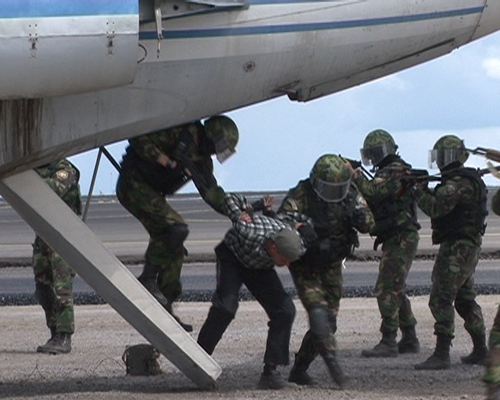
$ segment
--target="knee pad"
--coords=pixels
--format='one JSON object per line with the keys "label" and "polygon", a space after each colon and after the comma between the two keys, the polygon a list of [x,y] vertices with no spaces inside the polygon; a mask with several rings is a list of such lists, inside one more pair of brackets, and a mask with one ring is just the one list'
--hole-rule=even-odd
{"label": "knee pad", "polygon": [[187,224],[181,223],[176,223],[166,228],[161,236],[161,240],[164,242],[166,250],[171,251],[180,248],[187,237],[189,233]]}
{"label": "knee pad", "polygon": [[313,336],[317,341],[322,341],[329,337],[330,329],[330,322],[329,314],[328,310],[324,307],[314,307],[309,310],[309,315],[310,329]]}

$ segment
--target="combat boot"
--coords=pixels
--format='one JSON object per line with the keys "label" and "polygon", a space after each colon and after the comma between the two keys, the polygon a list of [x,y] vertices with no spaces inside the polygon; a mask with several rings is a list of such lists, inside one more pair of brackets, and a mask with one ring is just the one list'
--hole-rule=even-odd
{"label": "combat boot", "polygon": [[398,346],[396,340],[397,332],[395,331],[393,332],[383,332],[383,336],[381,340],[373,349],[363,350],[361,354],[364,357],[376,357],[385,358],[394,357],[398,357]]}
{"label": "combat boot", "polygon": [[487,396],[486,400],[500,400],[500,386],[499,384],[489,383],[487,386]]}
{"label": "combat boot", "polygon": [[418,339],[416,335],[415,326],[409,326],[401,329],[402,333],[402,337],[398,344],[398,350],[400,354],[409,353],[417,354],[420,350],[420,347]]}
{"label": "combat boot", "polygon": [[146,262],[142,273],[138,278],[139,282],[149,291],[162,306],[166,308],[168,304],[168,301],[159,288],[157,281],[158,271],[159,273],[159,268],[156,266]]}
{"label": "combat boot", "polygon": [[71,334],[65,333],[55,333],[48,341],[45,345],[39,346],[38,345],[37,352],[41,353],[52,354],[65,354],[71,352]]}
{"label": "combat boot", "polygon": [[473,349],[471,353],[467,356],[461,358],[461,362],[465,364],[470,364],[485,365],[488,351],[486,344],[486,338],[484,333],[482,334],[470,334],[473,341]]}
{"label": "combat boot", "polygon": [[440,370],[449,369],[451,365],[450,356],[450,349],[452,338],[447,336],[437,335],[437,341],[436,348],[433,354],[425,361],[421,363],[414,366],[415,370]]}
{"label": "combat boot", "polygon": [[335,382],[339,385],[340,389],[344,389],[345,385],[349,381],[349,377],[343,372],[338,362],[335,352],[331,351],[322,350],[320,353],[326,364],[329,371],[330,375]]}
{"label": "combat boot", "polygon": [[173,308],[172,303],[171,301],[167,301],[167,306],[166,304],[165,308],[169,313],[181,326],[186,332],[192,332],[193,330],[193,326],[189,324],[182,322],[178,316],[173,313]]}
{"label": "combat boot", "polygon": [[295,354],[295,361],[293,366],[289,374],[288,382],[292,382],[301,385],[312,385],[316,384],[315,380],[307,373],[310,363],[306,362],[301,362],[297,354]]}

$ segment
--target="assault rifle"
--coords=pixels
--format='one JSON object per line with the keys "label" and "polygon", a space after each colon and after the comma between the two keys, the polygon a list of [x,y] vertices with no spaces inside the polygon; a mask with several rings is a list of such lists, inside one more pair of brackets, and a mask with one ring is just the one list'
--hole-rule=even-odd
{"label": "assault rifle", "polygon": [[[465,149],[469,152],[476,155],[481,155],[488,159],[493,161],[500,162],[500,151],[492,149],[489,149],[481,147],[478,147],[474,149]],[[481,175],[488,173],[490,173],[497,178],[500,179],[500,167],[495,167],[492,163],[488,161],[487,164],[488,168],[479,171],[485,171]]]}
{"label": "assault rifle", "polygon": [[483,156],[488,159],[496,162],[500,162],[500,151],[492,149],[489,149],[481,147],[478,147],[474,149],[465,149],[470,153],[475,155],[479,155]]}

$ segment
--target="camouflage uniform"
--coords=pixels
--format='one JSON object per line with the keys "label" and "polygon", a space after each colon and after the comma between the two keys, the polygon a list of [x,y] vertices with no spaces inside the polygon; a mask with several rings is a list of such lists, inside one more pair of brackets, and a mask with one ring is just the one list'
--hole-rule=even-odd
{"label": "camouflage uniform", "polygon": [[[36,287],[35,296],[45,311],[46,323],[52,334],[59,333],[74,334],[74,316],[72,292],[72,286],[75,273],[71,267],[37,235],[33,247],[33,265]],[[81,215],[81,200],[78,182],[79,178],[79,172],[76,167],[64,159],[57,162],[41,166],[35,170],[40,176],[76,214]]]}
{"label": "camouflage uniform", "polygon": [[[336,350],[335,336],[340,301],[343,291],[343,282],[342,269],[343,261],[359,244],[356,232],[354,228],[363,233],[367,232],[372,228],[374,223],[373,216],[362,197],[355,186],[351,184],[346,197],[341,202],[326,202],[319,198],[312,186],[310,178],[299,182],[297,186],[289,191],[277,213],[285,215],[289,220],[298,222],[302,221],[297,216],[301,214],[309,217],[319,240],[319,247],[313,245],[304,256],[291,264],[289,268],[302,303],[308,312],[311,326],[304,338],[296,357],[290,380],[300,384],[312,384],[311,378],[307,376],[306,381],[302,382],[291,378],[297,367],[304,373],[316,356],[320,353],[328,364],[325,354],[335,354]],[[314,327],[314,314],[318,314],[318,310],[326,310],[322,322],[327,328],[323,338],[319,340],[313,330],[324,330],[320,327]],[[329,249],[323,252],[322,248]]]}
{"label": "camouflage uniform", "polygon": [[[224,190],[218,185],[213,173],[213,165],[211,157],[213,153],[204,126],[200,121],[130,139],[122,164],[122,170],[117,183],[116,192],[120,203],[140,221],[150,235],[149,243],[145,256],[145,270],[149,268],[155,270],[155,278],[157,273],[157,282],[162,294],[155,296],[171,312],[171,303],[180,296],[182,290],[180,277],[184,256],[183,243],[188,234],[187,225],[182,217],[166,201],[165,196],[173,194],[191,178],[203,198],[216,212],[223,213]],[[156,162],[161,154],[166,155],[172,160],[177,160],[178,156],[177,152],[182,144],[183,151],[198,173],[190,167],[191,176],[186,173],[186,167],[179,162],[166,168]],[[167,299],[167,304],[159,298],[163,296]]]}
{"label": "camouflage uniform", "polygon": [[[488,389],[489,395],[488,400],[495,400],[500,399],[500,307],[498,307],[492,328],[489,335],[489,343],[488,341],[489,350],[486,365],[485,373],[483,379],[488,385]],[[500,190],[495,193],[495,194],[492,200],[491,208],[495,214],[500,215]]]}
{"label": "camouflage uniform", "polygon": [[[453,306],[465,321],[464,327],[474,340],[474,349],[485,333],[485,328],[481,308],[475,299],[474,282],[474,273],[478,261],[484,230],[484,220],[486,213],[486,189],[484,183],[475,170],[460,167],[443,174],[441,183],[433,190],[418,188],[413,192],[422,211],[431,217],[433,244],[441,244],[436,258],[432,274],[432,286],[430,295],[429,306],[435,320],[434,331],[438,340],[435,353],[432,357],[444,360],[440,368],[428,368],[425,362],[414,367],[418,369],[438,369],[449,368],[449,348],[454,335],[454,324],[455,314]],[[463,359],[463,363],[472,363]]]}
{"label": "camouflage uniform", "polygon": [[405,292],[407,277],[419,243],[418,225],[416,215],[416,206],[411,193],[402,180],[412,167],[403,161],[398,155],[388,155],[379,165],[373,180],[369,181],[361,174],[357,174],[354,181],[366,200],[375,217],[375,228],[369,233],[376,237],[375,248],[382,242],[382,255],[379,266],[379,273],[375,288],[375,293],[382,318],[380,330],[383,334],[393,336],[390,347],[391,352],[373,350],[367,350],[363,352],[364,356],[396,356],[398,352],[395,341],[398,328],[403,332],[403,338],[399,344],[399,352],[418,352],[418,341],[413,330],[417,322],[412,311],[410,301]]}

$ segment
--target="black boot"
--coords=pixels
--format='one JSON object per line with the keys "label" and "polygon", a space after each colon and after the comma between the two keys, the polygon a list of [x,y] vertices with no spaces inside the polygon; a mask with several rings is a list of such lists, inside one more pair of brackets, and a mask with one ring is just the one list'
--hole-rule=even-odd
{"label": "black boot", "polygon": [[467,356],[461,358],[461,362],[465,364],[470,364],[485,365],[488,351],[487,350],[485,333],[480,334],[470,334],[473,341],[473,350],[471,354]]}
{"label": "black boot", "polygon": [[396,342],[397,331],[392,332],[383,332],[383,336],[381,340],[373,349],[363,350],[361,354],[364,357],[377,357],[381,358],[396,357],[398,356],[398,346]]}
{"label": "black boot", "polygon": [[335,352],[331,351],[326,351],[322,350],[320,353],[326,364],[330,374],[334,381],[339,385],[340,389],[344,389],[345,386],[349,379],[349,377],[345,374],[343,372],[338,362]]}
{"label": "black boot", "polygon": [[402,337],[398,344],[398,350],[400,354],[409,353],[417,354],[420,350],[420,347],[418,339],[416,335],[415,326],[410,326],[402,328],[401,327]]}
{"label": "black boot", "polygon": [[159,270],[158,267],[147,262],[146,261],[143,271],[138,279],[141,283],[155,298],[163,307],[167,308],[168,304],[168,300],[167,299],[160,290],[157,282],[157,278]]}
{"label": "black boot", "polygon": [[450,356],[450,349],[452,338],[447,336],[439,335],[438,333],[436,347],[434,353],[425,361],[423,363],[417,364],[413,367],[417,370],[440,370],[449,369],[451,365]]}
{"label": "black boot", "polygon": [[193,326],[190,324],[185,323],[181,321],[179,317],[173,313],[173,309],[172,302],[168,300],[167,305],[165,308],[170,314],[181,326],[186,332],[192,332],[193,330]]}
{"label": "black boot", "polygon": [[37,347],[37,352],[41,353],[54,354],[65,354],[71,352],[71,334],[63,333],[55,333],[48,341],[45,345]]}
{"label": "black boot", "polygon": [[307,373],[310,363],[308,362],[301,361],[297,354],[295,354],[295,360],[292,368],[289,374],[288,381],[293,382],[299,385],[312,385],[316,384],[313,378]]}

